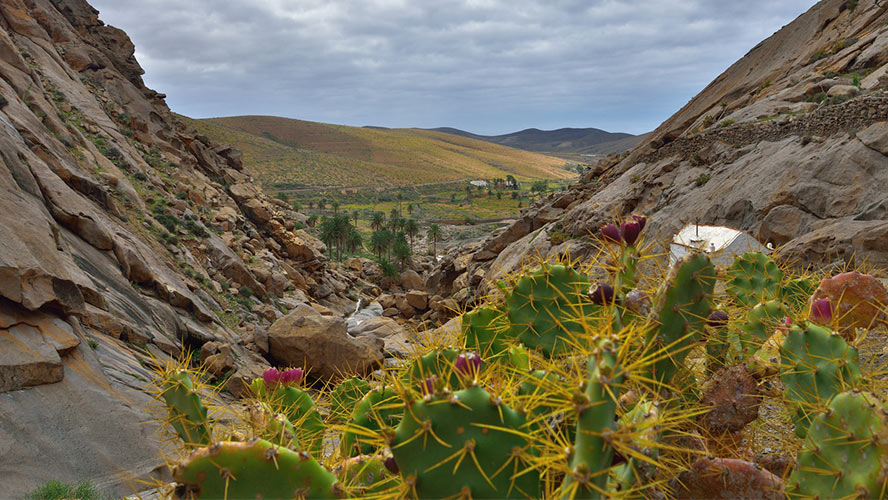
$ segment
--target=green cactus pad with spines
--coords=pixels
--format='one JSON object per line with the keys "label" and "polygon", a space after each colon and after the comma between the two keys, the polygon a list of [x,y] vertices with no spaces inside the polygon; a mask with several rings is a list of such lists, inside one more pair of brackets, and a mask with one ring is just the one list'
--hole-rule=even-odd
{"label": "green cactus pad with spines", "polygon": [[339,498],[335,477],[306,452],[295,452],[260,439],[243,442],[221,442],[214,445],[196,450],[182,465],[176,467],[173,475],[177,484],[176,493],[179,498],[192,499],[224,499],[260,498],[269,499],[316,498]]}
{"label": "green cactus pad with spines", "polygon": [[745,307],[752,307],[761,302],[777,299],[781,289],[780,285],[783,278],[783,272],[771,258],[759,252],[750,252],[737,257],[727,271],[727,292],[732,295],[739,304]]}
{"label": "green cactus pad with spines", "polygon": [[435,349],[425,354],[414,361],[408,368],[406,381],[415,386],[424,383],[424,381],[432,377],[436,377],[440,384],[446,385],[455,391],[460,388],[462,384],[459,375],[455,370],[454,364],[460,352],[449,348],[446,349]]}
{"label": "green cactus pad with spines", "polygon": [[396,485],[396,476],[386,468],[383,455],[377,455],[371,456],[361,455],[359,456],[345,459],[331,471],[337,476],[341,485],[349,494],[349,498],[357,498],[381,493]]}
{"label": "green cactus pad with spines", "polygon": [[807,306],[808,300],[817,288],[817,283],[809,278],[805,277],[798,277],[785,283],[782,288],[780,297],[784,304],[785,304],[793,310],[798,312],[804,310]]}
{"label": "green cactus pad with spines", "polygon": [[250,407],[250,416],[256,437],[266,440],[278,446],[282,446],[296,451],[300,450],[297,431],[286,417],[286,416],[280,413],[275,413],[267,403],[257,402]]}
{"label": "green cactus pad with spines", "polygon": [[529,372],[531,366],[529,356],[526,350],[522,344],[518,344],[509,348],[507,352],[509,364],[516,370],[520,372]]}
{"label": "green cactus pad with spines", "polygon": [[541,349],[546,357],[556,356],[569,351],[579,342],[584,341],[585,328],[583,319],[592,316],[600,307],[592,303],[587,296],[589,282],[587,277],[566,266],[544,264],[539,268],[524,275],[507,295],[505,301],[506,313],[511,326],[511,336],[518,337],[528,349]]}
{"label": "green cactus pad with spines", "polygon": [[739,340],[736,333],[731,332],[727,324],[722,326],[708,326],[706,332],[705,349],[708,357],[707,364],[707,373],[714,373],[719,369],[726,366],[728,362],[728,353],[731,347],[732,341],[738,340],[732,343],[739,347]]}
{"label": "green cactus pad with spines", "polygon": [[648,354],[654,357],[648,368],[650,378],[659,382],[669,382],[679,370],[689,351],[700,337],[711,310],[711,300],[716,280],[715,268],[709,258],[701,254],[686,256],[673,267],[658,301],[659,306],[659,328],[649,328],[645,339],[649,349]]}
{"label": "green cactus pad with spines", "polygon": [[637,267],[639,259],[639,254],[634,246],[627,246],[622,248],[619,260],[619,268],[616,275],[615,290],[624,295],[636,287],[637,279]]}
{"label": "green cactus pad with spines", "polygon": [[375,452],[374,443],[374,437],[384,428],[394,428],[401,419],[403,412],[403,403],[395,390],[389,387],[371,390],[356,405],[347,429],[342,435],[340,446],[341,453],[345,456],[369,455]]}
{"label": "green cactus pad with spines", "polygon": [[540,494],[540,475],[526,463],[529,447],[528,440],[520,432],[525,423],[525,418],[479,387],[474,386],[457,392],[439,397],[431,396],[412,403],[396,431],[391,446],[393,455],[411,495],[417,498],[451,498],[459,496],[476,499],[537,498]]}
{"label": "green cactus pad with spines", "polygon": [[462,332],[467,350],[476,352],[486,361],[497,361],[503,358],[508,349],[507,338],[509,332],[508,323],[504,314],[499,310],[493,307],[479,307],[465,314],[462,320]]}
{"label": "green cactus pad with spines", "polygon": [[790,496],[821,498],[885,498],[888,474],[888,444],[885,440],[886,423],[883,408],[870,396],[864,393],[845,392],[836,395],[830,403],[826,412],[813,416],[803,447],[798,456],[798,465],[787,482]]}
{"label": "green cactus pad with spines", "polygon": [[169,412],[169,423],[175,430],[184,443],[188,446],[201,446],[210,444],[213,440],[207,416],[207,411],[195,390],[190,374],[184,370],[176,370],[169,373],[163,384],[163,389],[161,396],[166,402]]}
{"label": "green cactus pad with spines", "polygon": [[783,321],[789,314],[781,301],[771,300],[757,305],[748,312],[746,320],[742,327],[739,335],[740,359],[744,359],[754,354],[779,326],[783,326]]}
{"label": "green cactus pad with spines", "polygon": [[807,323],[804,330],[797,325],[791,327],[781,347],[781,380],[785,388],[785,395],[796,410],[794,417],[797,435],[803,437],[810,423],[810,416],[819,405],[828,401],[835,395],[857,385],[861,377],[858,361],[858,353],[856,349],[848,345],[844,339],[827,328]]}
{"label": "green cactus pad with spines", "polygon": [[613,462],[614,450],[609,440],[616,427],[615,416],[619,394],[619,384],[622,378],[617,365],[615,355],[607,348],[602,348],[590,357],[587,363],[587,378],[584,383],[584,391],[573,396],[577,422],[575,442],[569,460],[570,471],[565,475],[561,493],[563,498],[590,499],[606,498],[604,493],[608,480],[608,472]]}
{"label": "green cactus pad with spines", "polygon": [[371,389],[369,384],[366,380],[358,378],[350,378],[339,383],[335,389],[330,394],[331,407],[330,414],[330,419],[334,421],[340,421],[347,420],[349,416],[353,413],[355,406]]}
{"label": "green cactus pad with spines", "polygon": [[320,457],[322,450],[325,426],[323,417],[319,414],[310,395],[297,387],[282,385],[275,387],[273,391],[269,390],[261,379],[254,379],[251,384],[252,389],[260,400],[268,404],[273,412],[283,414],[296,430],[297,440],[302,450],[310,452],[316,457]]}

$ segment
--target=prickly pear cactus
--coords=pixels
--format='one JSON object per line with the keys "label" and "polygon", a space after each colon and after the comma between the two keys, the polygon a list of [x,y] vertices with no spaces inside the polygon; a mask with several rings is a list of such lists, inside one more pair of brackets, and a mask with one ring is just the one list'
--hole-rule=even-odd
{"label": "prickly pear cactus", "polygon": [[540,474],[528,466],[529,442],[520,432],[525,423],[525,418],[477,385],[454,393],[431,395],[412,403],[394,434],[391,445],[393,455],[411,495],[417,498],[441,498],[460,497],[477,499],[534,498],[540,495]]}
{"label": "prickly pear cactus", "polygon": [[222,442],[196,450],[185,462],[174,469],[173,475],[177,484],[176,497],[181,499],[294,498],[340,498],[340,492],[336,484],[336,477],[324,468],[306,452],[295,452],[260,439],[256,439],[245,442]]}
{"label": "prickly pear cactus", "polygon": [[276,445],[298,451],[300,449],[296,430],[286,416],[280,413],[275,413],[267,403],[255,402],[249,408],[250,423],[255,436],[268,441]]}
{"label": "prickly pear cactus", "polygon": [[870,329],[879,322],[885,322],[886,307],[888,307],[888,292],[883,284],[873,276],[852,271],[840,274],[822,281],[819,286],[811,296],[809,304],[820,299],[828,299],[834,308],[834,325],[846,339],[852,340],[856,328]]}
{"label": "prickly pear cactus", "polygon": [[817,284],[811,279],[805,276],[801,276],[790,280],[783,285],[780,296],[782,302],[795,311],[800,311],[805,308],[809,298],[817,288]]}
{"label": "prickly pear cactus", "polygon": [[436,349],[429,352],[415,360],[408,368],[406,372],[407,376],[404,380],[414,386],[424,384],[430,379],[434,379],[436,384],[445,385],[454,390],[459,389],[462,384],[459,375],[455,369],[455,363],[460,353],[453,349],[448,348],[446,349]]}
{"label": "prickly pear cactus", "polygon": [[167,374],[167,379],[163,382],[161,396],[166,402],[169,412],[169,423],[175,430],[186,446],[195,446],[206,445],[212,442],[212,435],[207,416],[207,411],[195,390],[190,374],[184,370],[175,370]]}
{"label": "prickly pear cactus", "polygon": [[739,337],[739,359],[741,360],[753,355],[774,332],[777,328],[785,325],[784,320],[789,314],[781,301],[771,300],[757,305],[748,312],[746,322],[742,325]]}
{"label": "prickly pear cactus", "polygon": [[728,293],[732,295],[739,304],[745,307],[752,307],[760,302],[777,299],[781,289],[780,285],[783,278],[783,272],[772,259],[762,253],[754,252],[749,252],[735,259],[726,272],[728,278],[727,287]]}
{"label": "prickly pear cactus", "polygon": [[498,361],[506,355],[509,346],[505,341],[509,332],[508,323],[503,313],[494,307],[487,306],[478,308],[464,314],[462,321],[462,333],[465,340],[466,349],[476,352],[484,359],[488,361]]}
{"label": "prickly pear cactus", "polygon": [[804,445],[798,456],[798,465],[787,482],[792,494],[803,497],[824,498],[885,498],[888,478],[888,443],[886,439],[886,420],[884,409],[867,393],[845,392],[836,395],[830,403],[826,412],[814,416],[808,430]]}
{"label": "prickly pear cactus", "polygon": [[378,434],[384,429],[394,428],[401,419],[403,412],[403,403],[395,390],[390,387],[372,389],[358,402],[343,434],[340,443],[341,452],[344,456],[371,455],[382,444],[378,439]]}
{"label": "prickly pear cactus", "polygon": [[654,357],[654,361],[650,363],[649,369],[651,378],[660,382],[669,382],[679,370],[689,351],[700,337],[711,310],[711,300],[716,280],[715,268],[709,258],[701,254],[686,256],[673,268],[664,285],[664,291],[660,296],[658,311],[660,311],[659,328],[653,328],[648,331],[645,341],[648,347],[648,354]]}
{"label": "prickly pear cactus", "polygon": [[577,346],[581,339],[585,330],[584,321],[600,308],[592,303],[586,295],[589,287],[589,282],[587,277],[564,265],[543,264],[540,268],[528,273],[518,280],[513,290],[508,293],[505,300],[506,313],[512,329],[511,336],[518,337],[525,346],[531,349],[541,349],[544,355],[548,357],[562,354]]}
{"label": "prickly pear cactus", "polygon": [[371,387],[367,381],[359,378],[352,378],[341,381],[330,394],[331,407],[330,414],[331,421],[346,421],[354,410],[356,404],[370,391]]}
{"label": "prickly pear cactus", "polygon": [[807,323],[803,329],[798,326],[791,327],[780,349],[781,361],[781,380],[785,388],[785,394],[790,403],[796,408],[795,421],[797,434],[802,438],[810,424],[810,415],[814,413],[821,402],[827,401],[835,395],[856,385],[861,377],[858,361],[858,353],[856,349],[848,345],[842,337],[823,327]]}
{"label": "prickly pear cactus", "polygon": [[608,477],[608,472],[612,464],[614,453],[610,440],[616,427],[615,414],[620,390],[619,385],[622,378],[616,360],[616,356],[609,345],[602,348],[590,357],[587,364],[587,378],[584,383],[584,390],[573,397],[577,421],[576,436],[569,460],[569,469],[562,486],[562,496],[566,498],[604,498]]}
{"label": "prickly pear cactus", "polygon": [[250,385],[259,398],[263,394],[267,395],[262,399],[269,405],[273,412],[283,414],[296,430],[297,440],[302,450],[310,452],[314,457],[319,457],[322,449],[325,426],[323,418],[318,412],[310,395],[306,392],[297,387],[283,384],[278,385],[273,388],[266,387],[264,381],[256,378]]}
{"label": "prickly pear cactus", "polygon": [[355,497],[374,496],[382,494],[382,498],[394,496],[383,494],[396,486],[396,474],[388,469],[386,462],[393,460],[391,456],[380,455],[371,456],[363,455],[345,459],[338,465],[332,469],[333,474],[338,478],[341,485],[348,493],[350,498]]}

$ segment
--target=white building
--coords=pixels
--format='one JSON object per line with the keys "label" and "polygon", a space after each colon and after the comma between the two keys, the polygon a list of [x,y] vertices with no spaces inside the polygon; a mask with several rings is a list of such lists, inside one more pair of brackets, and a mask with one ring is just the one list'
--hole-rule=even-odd
{"label": "white building", "polygon": [[688,224],[675,234],[670,245],[670,266],[689,253],[702,252],[709,254],[714,264],[719,267],[727,267],[732,263],[735,257],[752,251],[768,254],[772,251],[747,232],[723,226]]}
{"label": "white building", "polygon": [[470,181],[470,184],[476,187],[487,187],[489,183],[487,181],[483,180],[473,180],[475,181]]}

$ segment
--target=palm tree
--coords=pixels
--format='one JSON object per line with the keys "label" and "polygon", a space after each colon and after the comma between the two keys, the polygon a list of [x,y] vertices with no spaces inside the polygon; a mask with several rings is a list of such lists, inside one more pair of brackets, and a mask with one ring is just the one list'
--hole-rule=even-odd
{"label": "palm tree", "polygon": [[333,209],[334,213],[334,214],[338,214],[338,211],[340,207],[340,203],[337,201],[333,201],[331,205]]}
{"label": "palm tree", "polygon": [[385,215],[382,211],[377,211],[372,214],[371,222],[371,226],[376,232],[385,225]]}
{"label": "palm tree", "polygon": [[401,210],[401,203],[403,200],[403,194],[399,191],[396,196],[396,197],[398,201],[398,213],[400,216]]}
{"label": "palm tree", "polygon": [[308,204],[308,208],[310,211],[313,207],[314,203],[313,201],[309,201]]}
{"label": "palm tree", "polygon": [[412,253],[411,249],[404,237],[404,233],[399,233],[394,243],[392,251],[393,251],[393,256],[400,264],[402,269],[406,268],[409,264]]}
{"label": "palm tree", "polygon": [[396,208],[392,208],[390,215],[389,214],[390,224],[392,225],[396,224],[398,219],[400,218],[400,211]]}
{"label": "palm tree", "polygon": [[357,227],[360,215],[360,211],[356,209],[352,211],[352,217],[354,221],[354,226]]}
{"label": "palm tree", "polygon": [[363,239],[360,233],[352,226],[345,239],[345,244],[348,252],[354,252],[361,248],[363,243]]}
{"label": "palm tree", "polygon": [[415,220],[411,218],[407,220],[404,224],[404,230],[405,234],[410,238],[410,244],[411,252],[413,247],[414,239],[419,233],[419,228]]}
{"label": "palm tree", "polygon": [[384,254],[386,254],[391,246],[394,236],[392,232],[385,227],[371,233],[370,248],[377,256],[379,261],[384,260]]}
{"label": "palm tree", "polygon": [[433,253],[437,256],[436,249],[436,244],[442,237],[442,233],[438,225],[439,224],[432,223],[429,227],[427,233],[427,238],[432,242],[433,246]]}

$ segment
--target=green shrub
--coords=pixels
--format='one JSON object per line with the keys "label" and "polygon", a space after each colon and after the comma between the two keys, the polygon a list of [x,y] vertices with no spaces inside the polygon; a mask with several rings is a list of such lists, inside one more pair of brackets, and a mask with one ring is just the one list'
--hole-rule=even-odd
{"label": "green shrub", "polygon": [[95,486],[91,483],[87,481],[80,481],[75,485],[65,483],[55,480],[51,480],[29,493],[27,497],[30,500],[97,500],[102,498]]}
{"label": "green shrub", "polygon": [[162,213],[155,216],[156,220],[166,229],[171,232],[175,231],[176,227],[179,223],[178,219],[170,214]]}
{"label": "green shrub", "polygon": [[701,174],[695,181],[695,185],[698,187],[705,185],[710,179],[710,175],[708,174]]}

